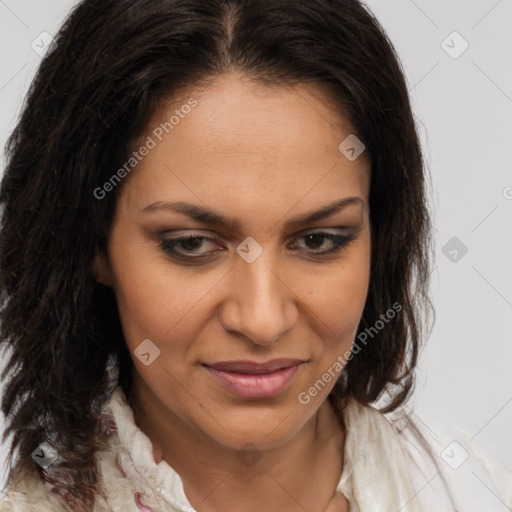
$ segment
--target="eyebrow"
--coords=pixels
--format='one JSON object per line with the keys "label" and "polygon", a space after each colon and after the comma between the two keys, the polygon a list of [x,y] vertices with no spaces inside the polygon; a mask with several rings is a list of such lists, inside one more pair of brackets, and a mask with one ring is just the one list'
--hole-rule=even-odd
{"label": "eyebrow", "polygon": [[[143,208],[141,212],[145,213],[157,210],[168,210],[185,214],[189,217],[205,224],[216,225],[238,232],[242,231],[242,226],[239,220],[230,218],[216,212],[209,208],[180,201],[176,202],[171,202],[157,201]],[[312,211],[290,219],[284,224],[288,227],[294,227],[315,222],[329,217],[349,206],[358,204],[365,205],[365,201],[359,197],[348,197],[329,204],[316,211]]]}

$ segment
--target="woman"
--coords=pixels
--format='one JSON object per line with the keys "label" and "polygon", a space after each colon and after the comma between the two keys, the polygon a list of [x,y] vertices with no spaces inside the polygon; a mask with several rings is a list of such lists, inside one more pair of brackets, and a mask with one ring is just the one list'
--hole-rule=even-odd
{"label": "woman", "polygon": [[[1,337],[9,354],[2,407],[12,439],[9,479],[0,511],[254,511],[497,511],[512,506],[512,475],[495,459],[462,435],[429,432],[401,412],[414,385],[414,369],[431,303],[427,293],[431,244],[423,161],[402,70],[389,40],[371,14],[356,0],[298,2],[289,0],[84,0],[72,12],[38,71],[20,120],[8,144],[9,161],[0,191],[2,206],[0,269],[3,302]],[[474,474],[486,484],[488,492],[473,485]],[[381,411],[370,405],[383,399]]]}

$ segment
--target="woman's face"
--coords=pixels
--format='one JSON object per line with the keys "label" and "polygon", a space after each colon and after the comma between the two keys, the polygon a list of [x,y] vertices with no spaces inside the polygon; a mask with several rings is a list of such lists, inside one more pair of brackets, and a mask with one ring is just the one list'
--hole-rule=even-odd
{"label": "woman's face", "polygon": [[[310,84],[294,88],[267,88],[249,83],[239,75],[222,75],[207,89],[167,102],[149,124],[138,151],[136,171],[123,178],[106,259],[98,255],[94,267],[97,279],[115,290],[124,334],[136,368],[135,390],[145,388],[168,416],[226,446],[238,450],[249,442],[261,448],[277,446],[293,436],[315,413],[330,392],[354,340],[368,292],[370,265],[369,185],[370,165],[366,152],[359,156],[341,143],[354,132],[349,123],[331,108],[321,90]],[[256,377],[217,372],[207,366],[226,361],[266,362],[282,357],[302,361],[292,369]],[[346,199],[355,197],[326,215],[312,215]]]}

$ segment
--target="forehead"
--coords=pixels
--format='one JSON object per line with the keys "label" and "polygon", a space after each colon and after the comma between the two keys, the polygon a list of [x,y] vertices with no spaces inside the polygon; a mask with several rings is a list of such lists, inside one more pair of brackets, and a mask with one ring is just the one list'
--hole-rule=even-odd
{"label": "forehead", "polygon": [[[293,142],[293,136],[300,136],[302,141],[308,140],[312,143],[318,142],[319,137],[324,139],[327,132],[332,132],[335,141],[342,132],[348,134],[356,132],[339,104],[334,100],[331,89],[324,83],[301,83],[294,85],[267,85],[256,83],[239,73],[229,73],[216,78],[205,86],[182,89],[173,95],[162,98],[158,107],[147,126],[147,132],[164,124],[176,114],[181,118],[173,120],[173,131],[179,131],[184,136],[195,133],[201,137],[201,147],[206,150],[211,145],[224,145],[230,149],[244,138],[247,146],[255,152],[267,149],[273,149],[287,142]],[[190,130],[177,129],[184,117],[193,119],[186,123]],[[199,108],[188,109],[186,104],[195,99]],[[192,142],[197,143],[197,137],[193,137]]]}
{"label": "forehead", "polygon": [[365,152],[355,161],[348,160],[339,149],[340,144],[355,131],[349,121],[334,104],[326,90],[317,84],[271,87],[254,83],[239,75],[224,75],[215,80],[207,88],[183,90],[179,95],[164,98],[152,117],[140,142],[152,139],[154,146],[149,153],[137,166],[136,173],[129,178],[136,182],[136,197],[139,201],[176,199],[179,194],[206,200],[226,200],[235,193],[249,203],[256,203],[263,197],[283,201],[288,196],[287,203],[296,199],[325,202],[349,195],[367,196],[369,183],[370,163]]}

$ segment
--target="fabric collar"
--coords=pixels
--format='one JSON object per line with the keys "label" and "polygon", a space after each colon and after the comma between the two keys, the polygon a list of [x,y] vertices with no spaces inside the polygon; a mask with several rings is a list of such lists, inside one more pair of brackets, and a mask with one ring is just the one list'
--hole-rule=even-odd
{"label": "fabric collar", "polygon": [[[422,428],[408,416],[404,424],[398,416],[384,415],[372,407],[363,406],[353,399],[349,399],[343,414],[346,430],[343,469],[337,490],[346,496],[350,504],[350,512],[369,512],[384,511],[417,512],[435,510],[439,512],[482,512],[503,512],[509,509],[495,492],[482,492],[481,484],[492,490],[493,483],[473,452],[466,438],[454,430]],[[117,434],[110,437],[111,451],[100,460],[105,469],[105,487],[119,490],[111,503],[115,510],[123,510],[122,504],[135,501],[140,512],[152,512],[168,510],[179,512],[195,512],[184,492],[183,483],[178,473],[163,460],[157,464],[154,459],[151,440],[136,425],[133,412],[126,399],[121,387],[117,386],[113,392],[107,409],[116,426]],[[455,443],[467,452],[467,460],[461,468],[451,469],[442,455]],[[114,476],[107,469],[116,464],[122,475]],[[478,486],[468,486],[468,482],[478,482]],[[126,479],[130,480],[130,489],[126,488]]]}
{"label": "fabric collar", "polygon": [[[409,479],[401,448],[391,425],[385,417],[373,408],[360,406],[355,400],[350,400],[344,413],[347,430],[344,455],[344,466],[337,490],[345,495],[351,504],[351,512],[361,512],[381,510],[399,510],[403,512],[421,512]],[[184,492],[183,483],[178,473],[164,460],[157,464],[153,457],[152,443],[146,434],[139,429],[135,422],[133,413],[120,386],[118,386],[112,394],[108,409],[117,426],[117,435],[120,445],[116,448],[119,454],[118,461],[124,473],[140,486],[143,482],[161,495],[169,505],[182,512],[194,512]],[[394,492],[389,492],[389,478],[401,483],[393,486]],[[382,475],[382,468],[386,468],[386,475]],[[369,479],[373,485],[368,486]]]}

